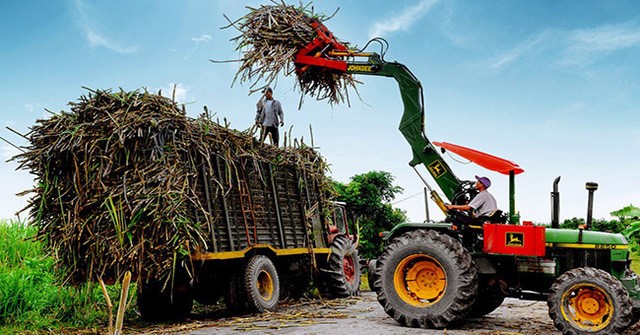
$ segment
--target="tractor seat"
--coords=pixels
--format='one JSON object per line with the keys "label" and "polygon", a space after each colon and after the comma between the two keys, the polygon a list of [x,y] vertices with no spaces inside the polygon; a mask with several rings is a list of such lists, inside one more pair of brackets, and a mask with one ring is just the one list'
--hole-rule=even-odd
{"label": "tractor seat", "polygon": [[494,223],[506,223],[508,218],[506,214],[504,214],[501,210],[497,209],[486,215],[478,217],[477,220],[482,223],[487,223],[485,222]]}

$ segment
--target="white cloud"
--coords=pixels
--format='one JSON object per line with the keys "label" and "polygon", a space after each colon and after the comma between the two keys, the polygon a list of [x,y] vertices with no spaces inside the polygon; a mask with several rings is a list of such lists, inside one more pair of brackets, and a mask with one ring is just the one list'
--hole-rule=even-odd
{"label": "white cloud", "polygon": [[211,40],[212,36],[208,34],[201,34],[200,36],[191,38],[191,41],[198,43],[207,42]]}
{"label": "white cloud", "polygon": [[35,109],[33,104],[29,103],[25,103],[24,106],[25,111],[29,113],[33,113]]}
{"label": "white cloud", "polygon": [[192,37],[191,40],[193,45],[188,51],[184,58],[186,60],[188,60],[198,49],[200,45],[204,43],[208,43],[212,38],[211,34],[206,34],[204,33],[199,36],[195,37]]}
{"label": "white cloud", "polygon": [[626,49],[640,46],[640,25],[629,23],[622,23],[624,24],[607,25],[589,29],[580,29],[569,32],[566,37],[567,45],[564,53],[564,57],[561,61],[562,64],[571,65],[587,65],[592,62],[599,56]]}
{"label": "white cloud", "polygon": [[490,67],[495,70],[499,70],[506,67],[524,57],[531,55],[541,48],[541,45],[549,41],[549,37],[553,35],[550,31],[544,31],[526,40],[512,49],[505,52],[491,61]]}
{"label": "white cloud", "polygon": [[506,51],[490,60],[489,67],[494,70],[500,70],[508,67],[527,57],[544,53],[547,57],[551,57],[557,64],[565,66],[588,66],[599,59],[612,53],[635,47],[640,47],[640,25],[633,23],[623,23],[625,24],[606,25],[588,29],[564,30],[553,30],[549,29],[538,33],[525,40],[511,49]]}
{"label": "white cloud", "polygon": [[44,105],[40,103],[24,103],[24,110],[28,113],[40,112],[40,111],[44,110]]}
{"label": "white cloud", "polygon": [[381,21],[376,22],[371,26],[370,33],[370,37],[384,36],[384,35],[398,31],[406,31],[435,5],[440,1],[438,0],[421,0],[416,5],[406,8],[400,15]]}
{"label": "white cloud", "polygon": [[21,151],[14,147],[6,143],[2,143],[0,146],[0,158],[1,156],[3,162],[8,160],[17,155],[21,153]]}
{"label": "white cloud", "polygon": [[181,103],[186,103],[188,96],[189,88],[179,83],[169,83],[168,85],[161,89],[162,95],[166,97],[172,98],[174,97],[176,102]]}
{"label": "white cloud", "polygon": [[94,24],[95,19],[90,17],[88,13],[91,8],[81,0],[75,0],[75,7],[78,13],[77,21],[91,47],[102,47],[121,54],[129,54],[137,51],[137,46],[126,46],[111,40],[98,31]]}

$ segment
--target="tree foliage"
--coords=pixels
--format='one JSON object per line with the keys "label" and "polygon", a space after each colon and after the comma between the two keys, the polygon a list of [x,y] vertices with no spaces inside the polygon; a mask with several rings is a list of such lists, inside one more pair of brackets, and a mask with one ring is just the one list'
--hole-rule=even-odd
{"label": "tree foliage", "polygon": [[335,182],[335,188],[338,194],[338,200],[346,203],[348,209],[359,222],[360,228],[360,253],[362,257],[367,258],[377,257],[383,250],[383,241],[379,234],[380,232],[392,229],[397,224],[406,222],[406,214],[399,209],[393,207],[390,202],[395,199],[395,196],[403,191],[401,187],[394,185],[394,176],[388,172],[380,171],[373,171],[353,176],[348,184]]}
{"label": "tree foliage", "polygon": [[[625,222],[618,220],[593,219],[591,230],[598,231],[614,233],[621,233],[627,226]],[[577,229],[579,226],[587,224],[584,218],[575,218],[565,220],[561,223],[560,228],[565,229]]]}
{"label": "tree foliage", "polygon": [[[631,241],[633,249],[637,251],[640,240],[640,224],[638,208],[630,205],[609,213],[613,216],[617,217],[617,219],[610,220],[598,219],[594,219],[592,225],[591,230],[615,233],[622,233]],[[576,229],[580,226],[585,224],[585,218],[575,218],[564,220],[560,227],[564,229]]]}

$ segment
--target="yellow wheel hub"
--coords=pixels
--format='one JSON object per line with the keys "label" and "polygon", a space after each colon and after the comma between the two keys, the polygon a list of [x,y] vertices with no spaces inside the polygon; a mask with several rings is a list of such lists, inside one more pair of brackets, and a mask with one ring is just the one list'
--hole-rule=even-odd
{"label": "yellow wheel hub", "polygon": [[263,270],[259,272],[257,279],[257,288],[260,295],[266,302],[271,299],[273,295],[274,291],[274,283],[272,277],[267,271]]}
{"label": "yellow wheel hub", "polygon": [[396,291],[401,299],[412,306],[419,307],[426,307],[439,301],[443,296],[446,290],[447,284],[447,279],[446,274],[441,264],[436,260],[430,256],[419,254],[414,254],[403,259],[396,268],[394,274],[394,284]]}
{"label": "yellow wheel hub", "polygon": [[597,331],[606,328],[610,323],[613,317],[614,307],[611,298],[608,293],[598,286],[591,284],[579,284],[573,286],[562,295],[562,313],[564,318],[572,323],[579,328],[584,330]]}

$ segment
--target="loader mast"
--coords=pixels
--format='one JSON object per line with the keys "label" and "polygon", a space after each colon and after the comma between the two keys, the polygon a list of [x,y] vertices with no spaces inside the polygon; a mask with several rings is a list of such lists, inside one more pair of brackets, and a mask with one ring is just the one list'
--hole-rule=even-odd
{"label": "loader mast", "polygon": [[[424,131],[424,105],[422,85],[413,73],[403,64],[396,62],[388,62],[379,54],[371,52],[364,52],[351,49],[337,40],[329,30],[319,21],[312,20],[311,25],[317,32],[317,37],[297,53],[295,62],[296,70],[300,75],[312,67],[316,70],[361,75],[374,75],[394,78],[398,84],[404,108],[399,129],[411,147],[413,155],[409,165],[415,168],[419,163],[424,165],[448,200],[452,201],[460,183],[458,179],[427,137]],[[431,195],[442,211],[446,213],[443,203],[436,192],[432,190]]]}
{"label": "loader mast", "polygon": [[347,61],[347,73],[362,75],[372,75],[390,77],[396,80],[399,88],[404,108],[399,127],[400,131],[411,147],[413,158],[408,164],[413,167],[423,163],[447,198],[452,199],[460,182],[448,165],[442,158],[437,150],[429,140],[424,132],[425,118],[423,94],[423,89],[421,83],[405,65],[395,62],[384,62],[377,53],[370,53],[366,62]]}

